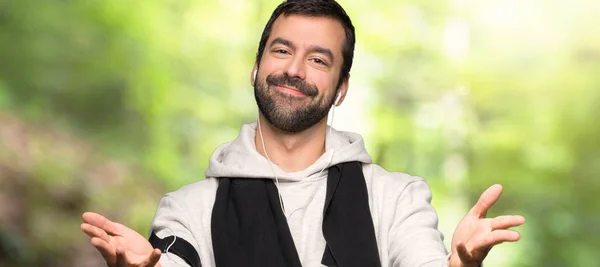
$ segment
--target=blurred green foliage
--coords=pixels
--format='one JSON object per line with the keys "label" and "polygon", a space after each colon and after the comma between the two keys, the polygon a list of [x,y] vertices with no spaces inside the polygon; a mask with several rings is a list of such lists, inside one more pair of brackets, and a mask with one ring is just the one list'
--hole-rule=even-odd
{"label": "blurred green foliage", "polygon": [[[249,80],[260,32],[278,1],[257,0],[187,1],[163,0],[144,2],[109,0],[24,0],[0,2],[0,201],[0,266],[103,266],[102,260],[79,229],[80,215],[84,210],[95,210],[145,233],[161,195],[202,177],[211,153],[217,145],[235,138],[242,123],[252,121],[257,115]],[[435,1],[431,0],[365,1],[341,1],[357,27],[357,47],[348,102],[349,108],[367,114],[363,133],[375,161],[389,169],[426,177],[434,192],[434,202],[448,240],[459,218],[490,183],[503,183],[506,193],[490,214],[524,214],[529,222],[519,229],[524,236],[520,243],[496,247],[486,262],[486,266],[592,266],[600,262],[600,202],[596,198],[600,188],[600,33],[597,29],[600,6],[597,1],[515,1]],[[352,94],[368,96],[352,105]],[[344,121],[343,115],[336,115],[336,121]]]}

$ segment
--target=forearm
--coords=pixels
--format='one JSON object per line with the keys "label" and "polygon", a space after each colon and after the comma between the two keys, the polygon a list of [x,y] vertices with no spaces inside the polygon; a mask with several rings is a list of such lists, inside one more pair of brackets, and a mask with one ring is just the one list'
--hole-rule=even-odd
{"label": "forearm", "polygon": [[182,259],[176,255],[168,253],[163,253],[159,262],[162,265],[158,265],[156,266],[163,267],[189,267],[191,266]]}
{"label": "forearm", "polygon": [[437,214],[430,204],[431,194],[427,184],[423,181],[416,181],[407,185],[402,194],[394,205],[397,209],[395,212],[394,223],[391,228],[390,233],[392,239],[389,243],[389,252],[391,266],[441,266],[446,265],[446,256],[447,252],[443,243],[443,237],[437,228]]}
{"label": "forearm", "polygon": [[199,266],[200,262],[197,242],[194,236],[190,230],[190,226],[186,217],[187,211],[171,197],[167,194],[161,201],[150,228],[151,232],[150,236],[150,240],[153,246],[160,249],[163,252],[159,262],[162,267],[189,267],[190,265]]}

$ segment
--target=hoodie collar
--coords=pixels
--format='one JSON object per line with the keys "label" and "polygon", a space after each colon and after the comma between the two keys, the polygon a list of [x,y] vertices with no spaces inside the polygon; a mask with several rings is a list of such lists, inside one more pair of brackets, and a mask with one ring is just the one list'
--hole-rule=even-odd
{"label": "hoodie collar", "polygon": [[[233,141],[219,146],[212,155],[209,162],[209,167],[205,173],[206,177],[262,178],[268,178],[275,179],[275,174],[281,180],[296,181],[300,181],[318,174],[323,168],[327,168],[344,162],[357,161],[363,163],[372,163],[371,158],[366,151],[363,139],[359,134],[331,129],[331,135],[329,135],[329,125],[327,129],[326,144],[326,152],[310,166],[303,170],[295,172],[286,172],[273,163],[273,170],[266,157],[258,153],[255,145],[256,123],[252,123],[243,125],[237,138]],[[321,175],[327,175],[326,170]]]}

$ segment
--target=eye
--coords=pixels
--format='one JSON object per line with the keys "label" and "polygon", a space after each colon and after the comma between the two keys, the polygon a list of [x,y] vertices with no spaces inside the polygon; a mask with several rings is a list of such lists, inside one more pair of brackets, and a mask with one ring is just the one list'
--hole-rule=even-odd
{"label": "eye", "polygon": [[276,53],[281,54],[288,54],[287,50],[283,49],[277,49],[273,51]]}
{"label": "eye", "polygon": [[319,58],[314,58],[312,59],[313,61],[314,62],[321,65],[327,66],[327,63],[323,60]]}

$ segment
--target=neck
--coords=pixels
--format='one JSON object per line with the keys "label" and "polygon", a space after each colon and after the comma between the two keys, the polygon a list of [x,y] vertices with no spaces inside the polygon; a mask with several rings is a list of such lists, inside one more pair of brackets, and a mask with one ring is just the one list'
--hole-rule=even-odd
{"label": "neck", "polygon": [[[313,126],[299,133],[292,133],[283,131],[277,128],[268,122],[261,112],[259,115],[260,124],[257,125],[257,130],[255,140],[255,145],[258,152],[265,157],[267,153],[269,159],[276,165],[286,172],[294,172],[304,170],[315,162],[325,151],[325,142],[327,122],[327,116]],[[264,151],[259,130],[262,131],[262,136],[266,152]]]}

